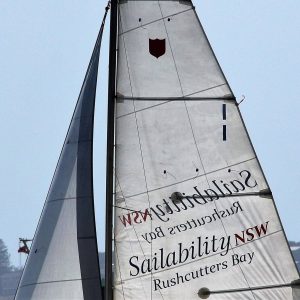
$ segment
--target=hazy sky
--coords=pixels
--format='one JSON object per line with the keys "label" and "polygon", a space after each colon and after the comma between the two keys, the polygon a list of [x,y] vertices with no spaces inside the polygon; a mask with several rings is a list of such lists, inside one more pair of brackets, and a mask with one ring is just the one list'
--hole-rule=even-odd
{"label": "hazy sky", "polygon": [[[0,180],[1,184],[0,213],[0,236],[8,246],[13,264],[19,265],[17,250],[19,237],[32,237],[34,233],[64,139],[101,21],[106,2],[98,0],[65,0],[61,1],[47,0],[15,0],[7,1],[1,0],[0,5],[0,154],[1,159]],[[238,100],[245,94],[246,99],[240,106],[249,133],[273,193],[288,239],[300,241],[300,201],[297,196],[300,183],[300,140],[299,120],[300,70],[300,0],[277,1],[273,0],[197,0],[194,4],[210,41],[227,78]],[[104,249],[103,231],[104,218],[106,127],[106,96],[108,59],[108,29],[107,25],[102,48],[95,123],[95,194],[99,249]]]}

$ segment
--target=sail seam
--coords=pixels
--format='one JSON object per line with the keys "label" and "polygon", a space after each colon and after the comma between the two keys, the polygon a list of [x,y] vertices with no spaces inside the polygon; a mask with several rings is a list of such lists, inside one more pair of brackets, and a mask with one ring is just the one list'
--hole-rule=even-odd
{"label": "sail seam", "polygon": [[[223,83],[206,89],[201,90],[191,93],[185,96],[187,97],[197,94],[202,93],[206,91],[212,90],[219,87],[224,86],[228,86],[228,84],[227,83]],[[227,97],[234,98],[235,100],[235,97],[231,95]]]}
{"label": "sail seam", "polygon": [[[195,263],[202,260],[213,257],[222,253],[222,250],[221,252],[215,253],[211,255],[206,256],[202,258],[196,259],[198,260],[193,260],[189,262],[180,264],[180,265],[172,267],[169,268],[164,270],[160,270],[156,272],[153,273],[156,274],[168,271],[184,266]],[[255,242],[283,231],[284,230],[280,229],[269,234],[267,234],[261,237],[244,244],[233,247],[230,249],[235,249],[243,247]],[[146,275],[137,276],[133,278],[124,279],[123,282],[128,281],[149,276],[149,274],[144,274]],[[117,281],[116,285],[121,283]],[[250,289],[250,286],[249,287]]]}
{"label": "sail seam", "polygon": [[[143,254],[144,258],[145,256],[145,255],[144,251],[142,247],[142,245],[138,237],[138,236],[134,223],[133,225],[133,229],[135,233],[135,235],[139,243],[139,245]],[[127,207],[126,198],[124,195],[123,191],[122,190],[120,182],[118,178],[117,174],[115,174],[116,180],[118,183],[120,190],[125,202],[126,207]],[[117,207],[115,204],[114,207]],[[132,253],[133,255],[133,250]]]}
{"label": "sail seam", "polygon": [[[121,283],[123,282],[121,270],[119,259],[117,247],[116,243],[114,243],[115,247],[115,251],[116,255],[115,255],[118,266],[118,268],[120,275]],[[125,299],[125,294],[123,284],[121,285],[122,289],[123,299]]]}
{"label": "sail seam", "polygon": [[[202,167],[205,173],[205,170],[205,169],[203,161],[201,157],[200,151],[197,143],[194,131],[192,124],[191,118],[189,112],[186,102],[185,100],[184,102],[187,114],[191,129],[194,140],[195,146],[197,150]],[[248,287],[250,288],[250,284],[249,284],[247,279],[240,265],[240,264],[238,265]],[[228,238],[228,234],[222,219],[219,220],[223,228],[225,234]],[[210,184],[206,174],[205,174],[205,178],[208,185],[210,188]],[[216,202],[214,202],[215,209],[219,212],[219,210]],[[235,254],[234,249],[229,243],[231,251]],[[252,294],[253,298],[256,299],[253,293]]]}
{"label": "sail seam", "polygon": [[[136,112],[135,101],[133,101],[134,114],[139,144],[140,151],[143,169],[144,177],[146,188],[148,192],[148,187],[146,173],[143,155],[142,145],[141,143],[140,132],[138,124],[137,116]],[[130,87],[132,96],[133,98],[133,91],[130,73],[129,69],[129,65],[126,46],[124,36],[122,37],[124,46],[127,68],[129,79]],[[153,290],[152,286],[153,282],[153,277],[151,274],[151,300],[153,296]],[[153,250],[152,242],[150,247],[151,251],[151,256],[150,254],[151,260],[151,267],[152,265],[152,254]],[[149,207],[150,209],[150,204],[149,193],[147,192],[147,198]],[[150,221],[150,228],[152,232],[152,218]],[[161,291],[159,291],[160,295],[164,299],[163,295],[162,295]],[[139,239],[138,239],[140,246],[141,246]],[[159,2],[158,0],[158,4],[159,6]],[[152,275],[152,270],[151,273]]]}
{"label": "sail seam", "polygon": [[78,281],[89,280],[99,279],[98,275],[97,277],[82,278],[76,279],[61,280],[53,281],[37,282],[36,283],[26,284],[19,287],[21,288],[29,286],[44,284],[48,284],[64,282]]}
{"label": "sail seam", "polygon": [[[144,177],[146,188],[147,198],[148,202],[148,206],[150,209],[150,202],[148,188],[146,173],[144,161],[143,152],[141,142],[139,126],[138,125],[137,115],[135,112],[134,117],[135,115],[135,120],[138,137],[140,151],[142,162]],[[151,300],[152,298],[153,291],[152,286],[152,277],[153,279],[152,270],[151,272]],[[151,255],[150,253],[151,261],[151,269],[152,267],[152,255],[153,249],[152,251],[153,246],[151,241],[151,247],[150,245],[151,251]],[[150,219],[150,229],[152,232],[153,228],[152,219]],[[134,112],[135,110],[135,104],[133,100]]]}
{"label": "sail seam", "polygon": [[[146,258],[144,251],[142,247],[142,245],[139,238],[134,224],[133,223],[133,227],[134,233],[138,242],[140,248],[142,252],[144,258]],[[116,173],[115,172],[115,177],[118,185],[120,189],[120,191],[122,195],[125,200],[125,205],[127,206],[126,200],[124,197],[124,196],[120,182]],[[119,258],[117,257],[119,268],[120,275],[121,281],[122,283],[122,276],[121,269],[119,263]],[[147,298],[146,293],[144,289],[143,284],[141,283],[145,297],[146,298]],[[125,300],[125,296],[123,284],[122,285],[123,297]],[[131,243],[130,244],[130,249],[132,254],[134,254]],[[114,244],[117,250],[116,237],[114,240]],[[116,254],[118,257],[118,253],[116,249]],[[127,235],[128,237],[128,233],[127,231]],[[117,234],[114,235],[117,236]]]}
{"label": "sail seam", "polygon": [[69,141],[67,142],[68,146],[70,144],[76,144],[83,143],[92,142],[92,139],[88,139],[84,140],[73,141]]}
{"label": "sail seam", "polygon": [[231,101],[235,101],[235,98],[233,97],[190,97],[186,96],[180,97],[136,97],[136,98],[125,96],[116,96],[116,99],[119,100],[123,100],[142,101],[163,101],[165,100],[169,102],[170,101],[215,101],[213,100],[220,101],[225,101],[223,100]]}
{"label": "sail seam", "polygon": [[[194,141],[195,146],[200,160],[200,162],[205,173],[206,173],[206,171],[204,165],[196,139],[194,131],[192,124],[192,122],[187,105],[186,101],[184,101],[184,104],[186,111],[191,131]],[[170,47],[170,49],[172,56],[174,64],[181,90],[183,96],[184,94],[183,89],[181,81],[178,70],[173,51],[170,39],[165,21],[164,19],[163,22],[165,29],[167,37]],[[245,280],[249,287],[251,287],[250,286],[242,269],[240,265],[239,266],[239,267],[243,275]],[[222,220],[220,220],[221,224],[226,235],[227,237],[228,235]],[[163,17],[163,14],[159,1],[158,2],[162,17]],[[209,187],[210,187],[210,185],[206,174],[205,176],[206,180]],[[216,202],[214,202],[214,206],[218,212],[218,208]],[[234,254],[234,249],[233,251],[231,244],[230,246]],[[253,298],[255,299],[255,297],[253,294]],[[212,53],[214,52],[211,49]]]}
{"label": "sail seam", "polygon": [[[130,90],[133,97],[133,91],[131,79],[129,65],[127,51],[125,40],[124,36],[122,36],[122,39],[125,53],[126,63],[128,75],[129,82],[130,86]],[[120,25],[122,28],[122,16],[120,12]],[[135,117],[138,134],[139,134],[137,123],[136,115],[135,113]],[[140,241],[137,237],[138,240],[143,253],[144,253]],[[147,187],[146,176],[145,179],[146,189],[148,189]],[[134,101],[133,104],[132,102],[134,111],[135,110]],[[144,175],[145,177],[145,171],[144,166],[143,164]],[[151,227],[151,231],[152,229],[152,219],[150,225]],[[151,257],[152,255],[152,243],[151,245]],[[143,161],[142,152],[141,153],[141,157],[143,163]],[[149,197],[148,195],[148,199],[149,205],[150,207]],[[120,188],[121,188],[120,181],[119,184]],[[140,146],[140,152],[141,150],[141,144]],[[125,295],[123,295],[123,296],[125,300]],[[137,235],[136,231],[134,230],[136,234]],[[152,288],[151,289],[151,294],[152,292]],[[121,189],[122,194],[123,194],[122,190]],[[122,283],[122,287],[123,289],[123,285]],[[140,139],[139,142],[140,144]],[[151,285],[152,286],[152,282]]]}
{"label": "sail seam", "polygon": [[[155,107],[160,106],[164,104],[168,103],[171,101],[166,101],[162,103],[161,103],[145,108],[138,110],[137,110],[134,112],[133,112],[119,116],[118,115],[117,119],[131,115],[135,113],[136,113],[150,109]],[[135,101],[134,99],[131,100]]]}
{"label": "sail seam", "polygon": [[[148,192],[153,192],[159,190],[176,185],[187,182],[194,179],[199,178],[221,171],[234,166],[237,166],[246,162],[248,162],[252,160],[257,159],[257,157],[253,157],[243,161],[218,169],[217,169],[213,171],[207,172],[195,177],[193,177],[180,181],[161,187],[150,190]],[[130,198],[137,196],[139,196],[144,194],[147,192],[142,192],[140,193],[135,194],[127,196],[126,197],[127,199]]]}
{"label": "sail seam", "polygon": [[77,240],[81,239],[79,240],[86,239],[94,239],[97,237],[95,236],[85,236],[87,237],[81,236],[83,237],[77,237]]}
{"label": "sail seam", "polygon": [[[267,196],[272,196],[272,193],[270,192],[266,193],[262,192],[254,192],[252,193],[239,193],[224,195],[220,194],[216,194],[213,196],[220,198],[224,198],[241,197],[262,196],[260,197]],[[185,195],[187,196],[183,196],[182,199],[192,198],[199,199],[211,199],[211,196],[204,195],[200,196],[194,195]],[[141,209],[137,210],[135,210],[132,208],[128,208],[127,203],[125,208],[117,205],[114,205],[114,207],[124,210],[130,211],[133,212],[141,212]]]}
{"label": "sail seam", "polygon": [[[170,97],[170,98],[165,97],[161,98],[157,98],[156,101],[160,101],[158,100],[161,99],[163,100],[168,99],[168,101],[154,105],[138,110],[136,110],[136,112],[140,112],[168,103],[175,100],[184,100],[188,101],[203,100],[211,101],[215,100],[220,101],[224,100],[231,101],[236,101],[235,97],[229,97],[211,98],[200,97],[190,98],[186,98],[192,95],[207,91],[218,87],[222,86],[227,84],[222,84],[210,88],[195,92],[191,94],[184,95],[181,97],[173,97],[175,98]],[[116,96],[117,99],[123,100],[130,100],[134,101],[145,100],[155,100],[155,98],[139,97],[136,98],[128,96],[124,97],[120,97]],[[117,119],[134,114],[134,112],[129,112],[131,113],[124,114],[117,117],[115,118]],[[183,90],[182,93],[183,95]]]}
{"label": "sail seam", "polygon": [[129,32],[142,28],[144,26],[146,26],[160,21],[165,19],[166,18],[171,17],[182,14],[189,11],[194,10],[195,7],[194,6],[186,10],[172,14],[166,16],[149,22],[143,24],[143,25],[136,27],[133,28],[120,33],[119,32],[119,36],[123,35]]}
{"label": "sail seam", "polygon": [[47,203],[52,202],[60,201],[69,200],[85,199],[88,199],[92,197],[93,196],[82,196],[80,197],[74,197],[60,198],[49,200],[48,199]]}

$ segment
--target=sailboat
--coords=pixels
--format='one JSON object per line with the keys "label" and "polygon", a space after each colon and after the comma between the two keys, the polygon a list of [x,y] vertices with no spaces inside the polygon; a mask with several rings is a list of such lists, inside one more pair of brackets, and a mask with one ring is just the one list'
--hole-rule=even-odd
{"label": "sailboat", "polygon": [[113,0],[111,4],[107,147],[106,247],[105,282],[101,282],[98,257],[95,222],[93,188],[93,125],[99,55],[107,8],[70,125],[37,228],[26,264],[15,296],[15,300],[65,300],[74,299],[95,300],[210,299],[214,300],[237,299],[270,299],[293,300],[300,299],[299,275],[285,236],[270,188],[263,173],[240,113],[237,101],[222,71],[190,0],[139,1],[127,0]]}

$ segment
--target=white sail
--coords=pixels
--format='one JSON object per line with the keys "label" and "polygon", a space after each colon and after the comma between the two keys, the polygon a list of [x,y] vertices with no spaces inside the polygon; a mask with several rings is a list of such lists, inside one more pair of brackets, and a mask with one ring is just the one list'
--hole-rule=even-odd
{"label": "white sail", "polygon": [[32,245],[31,249],[16,295],[15,300],[38,300],[101,299],[101,289],[94,215],[92,168],[93,127],[94,108],[100,47],[102,32],[103,28],[101,28],[76,107],[52,182]]}
{"label": "white sail", "polygon": [[300,299],[297,283],[299,276],[286,241],[285,235],[269,188],[250,141],[233,94],[220,68],[190,1],[150,1],[120,0],[119,4],[118,51],[116,113],[115,204],[115,223],[114,236],[115,260],[114,299],[165,299],[211,299],[218,300],[229,299],[244,300],[273,299],[290,300]]}

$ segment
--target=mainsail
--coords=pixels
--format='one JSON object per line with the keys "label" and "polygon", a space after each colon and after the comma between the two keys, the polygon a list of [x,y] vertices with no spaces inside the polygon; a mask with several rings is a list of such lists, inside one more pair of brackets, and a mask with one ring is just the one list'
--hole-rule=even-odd
{"label": "mainsail", "polygon": [[118,40],[115,147],[115,196],[114,241],[115,261],[114,300],[179,299],[237,299],[273,299],[290,300],[300,299],[298,279],[299,275],[287,243],[268,183],[265,178],[243,122],[236,100],[215,57],[191,2],[186,0],[160,1],[120,0],[118,4]]}
{"label": "mainsail", "polygon": [[76,106],[64,144],[47,197],[30,252],[15,298],[17,300],[55,300],[80,299],[89,300],[102,299],[102,296],[94,215],[92,154],[93,150],[93,135],[94,109],[100,48],[105,17],[103,21]]}

